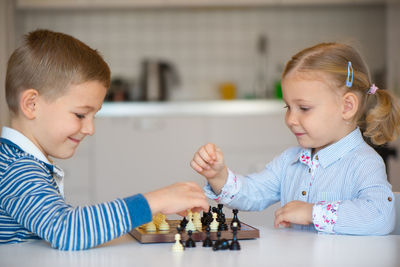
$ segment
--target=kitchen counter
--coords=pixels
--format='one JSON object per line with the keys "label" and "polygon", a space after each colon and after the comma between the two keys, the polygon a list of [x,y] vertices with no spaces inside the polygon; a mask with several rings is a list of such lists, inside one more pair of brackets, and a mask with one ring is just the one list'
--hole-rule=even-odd
{"label": "kitchen counter", "polygon": [[83,266],[87,267],[116,266],[120,267],[129,266],[150,266],[161,267],[165,266],[194,267],[203,267],[268,266],[282,266],[333,267],[344,266],[383,267],[400,266],[400,235],[376,236],[351,236],[320,234],[289,229],[276,229],[272,228],[273,220],[273,210],[270,210],[262,225],[253,225],[260,230],[260,238],[252,240],[240,240],[241,251],[214,251],[210,248],[203,248],[200,242],[196,243],[197,247],[187,249],[181,253],[171,252],[172,243],[150,244],[141,244],[128,234],[99,247],[83,251],[60,251],[52,248],[45,241],[36,241],[24,243],[3,245],[0,246],[0,266],[15,267],[24,266],[39,267],[78,267]]}
{"label": "kitchen counter", "polygon": [[227,101],[205,101],[159,102],[105,102],[102,108],[96,116],[101,117],[113,117],[136,116],[169,116],[173,115],[186,116],[205,116],[254,115],[277,114],[283,113],[286,110],[283,108],[285,104],[282,100],[231,100]]}

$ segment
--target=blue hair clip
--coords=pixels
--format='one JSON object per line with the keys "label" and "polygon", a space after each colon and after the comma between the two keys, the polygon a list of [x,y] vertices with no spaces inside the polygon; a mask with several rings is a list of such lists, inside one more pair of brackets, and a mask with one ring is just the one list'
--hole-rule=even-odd
{"label": "blue hair clip", "polygon": [[[347,74],[346,85],[346,86],[350,88],[352,86],[353,82],[353,68],[351,63],[349,60],[348,65]],[[351,73],[351,81],[350,78],[350,71]]]}

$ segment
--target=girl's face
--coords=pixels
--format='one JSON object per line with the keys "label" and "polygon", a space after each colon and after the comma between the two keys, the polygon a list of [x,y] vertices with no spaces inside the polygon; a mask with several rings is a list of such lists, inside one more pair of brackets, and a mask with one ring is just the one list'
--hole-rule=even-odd
{"label": "girl's face", "polygon": [[43,153],[46,157],[51,156],[57,158],[68,158],[72,156],[80,143],[86,136],[94,134],[94,116],[101,107],[106,93],[106,88],[100,83],[96,81],[90,81],[84,83],[70,86],[66,93],[54,100],[49,101],[40,96],[36,106],[37,110],[34,126],[32,130],[30,138]]}
{"label": "girl's face", "polygon": [[325,81],[329,81],[329,77],[322,73],[299,73],[296,71],[289,73],[282,81],[282,86],[283,98],[286,104],[287,112],[284,120],[289,128],[295,135],[300,146],[314,149],[314,153],[346,136],[348,132],[348,128],[345,121],[342,117],[342,98],[340,92],[337,88],[333,88],[331,84]]}

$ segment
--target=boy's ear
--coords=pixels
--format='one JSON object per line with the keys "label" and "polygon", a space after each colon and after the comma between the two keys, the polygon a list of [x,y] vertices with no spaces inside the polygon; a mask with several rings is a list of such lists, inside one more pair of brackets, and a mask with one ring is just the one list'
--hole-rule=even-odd
{"label": "boy's ear", "polygon": [[342,116],[344,120],[349,121],[353,119],[353,118],[356,114],[358,110],[359,104],[359,100],[356,94],[355,94],[351,92],[348,92],[344,94],[342,98]]}
{"label": "boy's ear", "polygon": [[39,96],[39,92],[37,90],[33,89],[29,89],[23,91],[20,96],[19,105],[22,113],[26,118],[30,119],[34,119],[36,116],[36,104]]}

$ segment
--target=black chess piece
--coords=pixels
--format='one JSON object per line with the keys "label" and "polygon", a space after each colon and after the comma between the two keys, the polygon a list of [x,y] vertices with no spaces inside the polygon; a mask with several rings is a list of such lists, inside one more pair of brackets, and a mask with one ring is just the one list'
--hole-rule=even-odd
{"label": "black chess piece", "polygon": [[195,241],[192,238],[192,232],[190,229],[188,232],[188,239],[185,244],[185,247],[191,248],[192,247],[196,247]]}
{"label": "black chess piece", "polygon": [[217,233],[217,240],[214,242],[213,251],[221,250],[225,250],[229,248],[229,244],[228,240],[227,240],[223,238],[221,240],[221,233],[219,230]]}
{"label": "black chess piece", "polygon": [[237,222],[235,222],[231,228],[233,232],[233,238],[231,243],[229,247],[230,250],[241,250],[240,245],[237,239],[237,233],[238,229]]}
{"label": "black chess piece", "polygon": [[181,229],[185,229],[186,225],[187,225],[188,221],[185,216],[181,221],[180,224]]}
{"label": "black chess piece", "polygon": [[210,237],[210,228],[208,225],[206,228],[206,237],[203,242],[203,247],[212,247],[213,245],[213,243]]}
{"label": "black chess piece", "polygon": [[238,209],[233,209],[232,211],[234,215],[230,225],[232,230],[232,226],[235,221],[237,224],[238,229],[240,230],[241,228],[241,224],[239,220],[237,215],[238,213]]}
{"label": "black chess piece", "polygon": [[211,213],[211,206],[209,206],[209,208],[208,212],[204,212],[203,210],[203,217],[202,215],[201,221],[203,225],[207,225],[209,224],[208,221],[208,217]]}
{"label": "black chess piece", "polygon": [[222,214],[220,217],[219,226],[218,224],[218,229],[219,231],[223,231],[228,230],[228,225],[226,223],[225,214]]}

